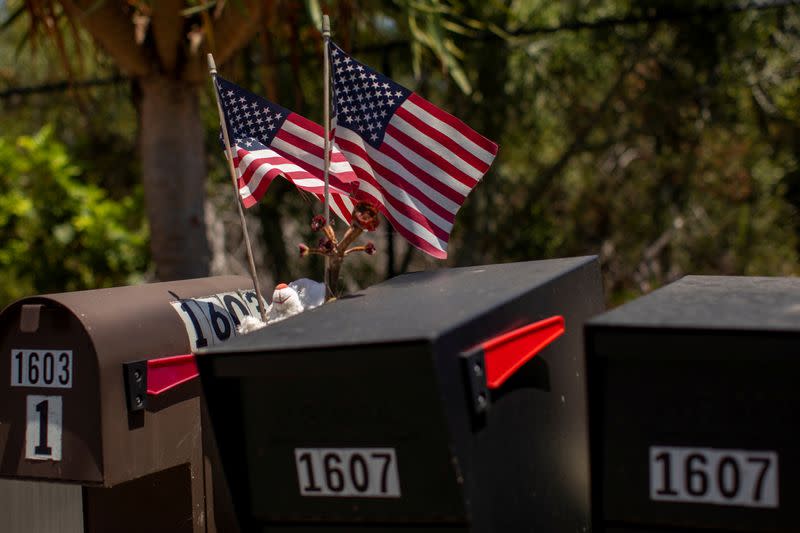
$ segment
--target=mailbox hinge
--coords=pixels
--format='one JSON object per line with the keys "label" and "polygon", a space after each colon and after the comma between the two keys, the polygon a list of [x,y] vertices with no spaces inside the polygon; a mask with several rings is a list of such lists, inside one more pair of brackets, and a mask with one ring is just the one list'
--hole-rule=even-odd
{"label": "mailbox hinge", "polygon": [[123,363],[123,372],[125,383],[125,391],[128,408],[131,412],[140,411],[146,409],[148,395],[158,396],[172,389],[197,377],[198,373],[193,354],[185,354],[152,359]]}
{"label": "mailbox hinge", "polygon": [[485,356],[483,348],[479,346],[460,354],[462,362],[467,392],[472,409],[473,414],[478,416],[483,415],[488,412],[490,405],[490,398],[486,375]]}
{"label": "mailbox hinge", "polygon": [[123,374],[125,385],[126,402],[129,412],[135,412],[144,410],[147,406],[147,361],[145,360],[123,363]]}

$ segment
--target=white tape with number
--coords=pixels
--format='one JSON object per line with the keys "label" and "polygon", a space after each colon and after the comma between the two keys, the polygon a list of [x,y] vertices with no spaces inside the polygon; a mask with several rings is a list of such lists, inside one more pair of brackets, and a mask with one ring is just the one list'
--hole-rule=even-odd
{"label": "white tape with number", "polygon": [[211,331],[216,344],[226,341],[237,335],[234,323],[228,311],[219,297],[215,295],[207,297],[194,299],[198,304],[211,327]]}
{"label": "white tape with number", "polygon": [[[232,292],[221,293],[216,295],[228,313],[228,314],[233,322],[234,329],[240,325],[245,316],[251,316],[253,315],[243,296],[237,292],[232,291]],[[257,312],[255,316],[258,316]]]}
{"label": "white tape with number", "polygon": [[203,348],[214,344],[214,338],[210,324],[202,311],[199,303],[191,299],[183,299],[172,303],[171,304],[183,321],[190,341],[191,350],[195,351],[199,348]]}
{"label": "white tape with number", "polygon": [[51,396],[29,395],[26,398],[27,412],[25,458],[33,460],[43,460],[60,461],[62,454],[62,424],[63,416],[61,396]]}
{"label": "white tape with number", "polygon": [[[258,299],[255,290],[251,289],[246,290],[240,290],[239,293],[250,310],[251,316],[260,318],[260,312],[258,306]],[[262,304],[264,308],[266,312],[269,308],[266,301],[262,297]]]}
{"label": "white tape with number", "polygon": [[189,338],[192,351],[224,342],[239,334],[237,329],[245,316],[259,317],[256,294],[254,290],[240,290],[227,292],[200,298],[189,298],[171,302],[172,307],[176,310],[184,324]]}

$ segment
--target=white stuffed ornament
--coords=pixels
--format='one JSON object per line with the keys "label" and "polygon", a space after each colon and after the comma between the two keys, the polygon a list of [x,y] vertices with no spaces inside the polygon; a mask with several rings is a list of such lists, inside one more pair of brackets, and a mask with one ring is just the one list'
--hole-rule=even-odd
{"label": "white stuffed ornament", "polygon": [[269,324],[275,323],[305,311],[320,306],[325,302],[325,284],[305,278],[301,278],[288,284],[281,283],[276,286],[272,296],[272,304],[266,306],[267,321],[265,325],[258,317],[248,316],[244,317],[238,330],[241,335],[260,329]]}
{"label": "white stuffed ornament", "polygon": [[276,286],[272,299],[272,305],[268,317],[268,324],[274,323],[321,305],[324,303],[325,291],[325,285],[306,278],[302,278],[288,284],[282,283]]}
{"label": "white stuffed ornament", "polygon": [[289,317],[300,313],[304,310],[298,294],[296,290],[285,283],[281,283],[276,286],[272,296],[272,306],[268,315],[267,323],[270,324],[283,320]]}

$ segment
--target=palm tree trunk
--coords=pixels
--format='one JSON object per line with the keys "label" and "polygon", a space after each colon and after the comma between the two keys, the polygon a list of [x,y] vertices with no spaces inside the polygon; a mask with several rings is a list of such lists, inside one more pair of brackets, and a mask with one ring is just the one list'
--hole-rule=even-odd
{"label": "palm tree trunk", "polygon": [[138,79],[139,135],[146,208],[150,226],[152,258],[156,267],[156,275],[159,280],[168,280],[208,276],[210,253],[206,234],[204,211],[206,168],[204,144],[204,128],[200,115],[196,85],[163,76],[153,76]]}

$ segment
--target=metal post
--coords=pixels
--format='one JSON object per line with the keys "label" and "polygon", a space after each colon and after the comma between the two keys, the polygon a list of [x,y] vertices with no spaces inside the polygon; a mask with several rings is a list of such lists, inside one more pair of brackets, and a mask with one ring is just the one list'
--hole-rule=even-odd
{"label": "metal post", "polygon": [[[323,119],[324,131],[324,207],[323,212],[326,224],[330,221],[329,175],[331,145],[330,140],[330,74],[329,53],[330,29],[330,21],[328,15],[324,14],[322,23],[323,50],[324,99],[324,115]],[[326,255],[325,260],[324,280],[326,287],[326,299],[333,297],[335,288],[330,286],[329,282],[330,264],[330,260]]]}
{"label": "metal post", "polygon": [[263,304],[263,298],[257,276],[249,235],[238,189],[235,169],[233,165],[233,153],[231,147],[225,119],[220,100],[219,91],[217,85],[216,78],[217,70],[213,56],[210,52],[207,57],[208,61],[209,70],[214,87],[214,91],[220,119],[222,133],[226,151],[226,157],[234,191],[245,242],[251,276],[257,296],[258,306],[262,321],[266,323],[267,321],[266,311]]}

